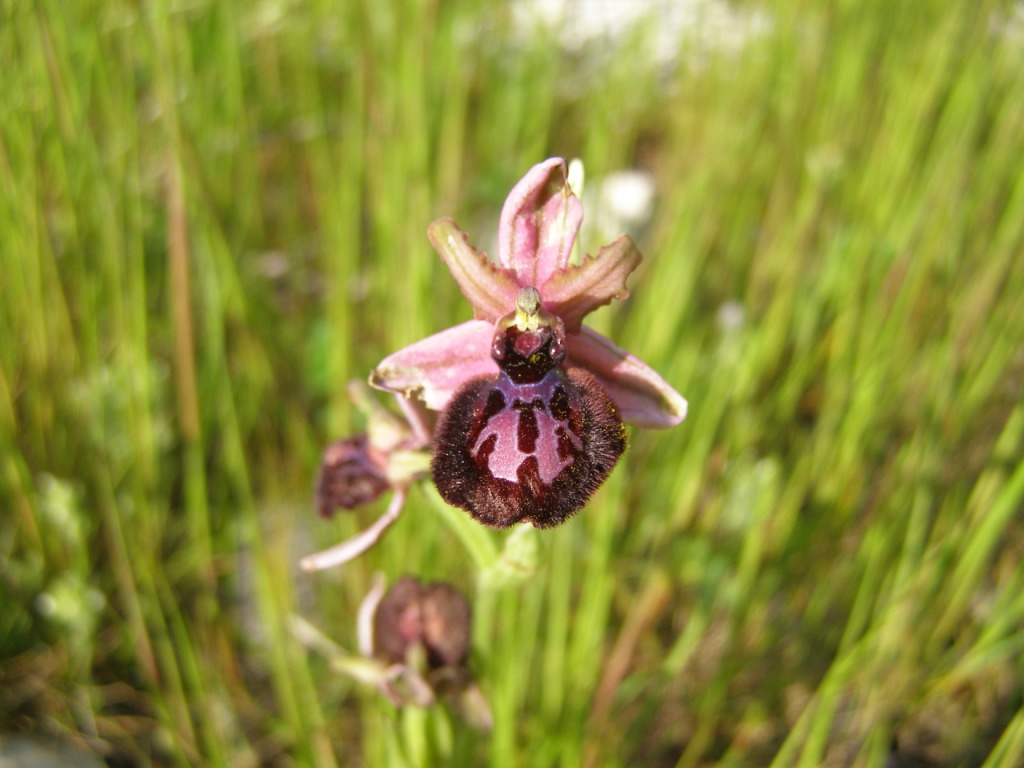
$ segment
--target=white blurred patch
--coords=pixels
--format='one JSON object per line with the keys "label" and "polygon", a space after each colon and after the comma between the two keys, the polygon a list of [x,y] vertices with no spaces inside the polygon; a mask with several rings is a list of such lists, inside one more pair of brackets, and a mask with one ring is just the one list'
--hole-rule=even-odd
{"label": "white blurred patch", "polygon": [[772,25],[770,17],[760,10],[738,10],[723,0],[520,0],[513,7],[514,28],[521,34],[528,35],[539,32],[553,34],[565,49],[576,51],[593,42],[622,44],[644,25],[651,32],[650,52],[655,62],[663,65],[677,62],[682,51],[687,50],[692,64],[699,64],[710,52],[737,53],[752,39],[768,32]]}
{"label": "white blurred patch", "polygon": [[655,194],[654,180],[650,173],[640,170],[626,170],[608,175],[601,184],[598,190],[597,207],[598,212],[616,217],[626,225],[637,226],[647,223],[652,214]]}
{"label": "white blurred patch", "polygon": [[1020,0],[1009,9],[995,12],[989,26],[994,36],[1014,45],[1020,46],[1024,45],[1024,0]]}
{"label": "white blurred patch", "polygon": [[587,230],[586,239],[588,244],[604,245],[622,234],[628,234],[635,239],[652,217],[656,192],[654,178],[650,173],[640,170],[623,170],[594,180],[585,188],[583,200],[584,208],[584,226]]}
{"label": "white blurred patch", "polygon": [[738,330],[745,325],[746,315],[744,306],[738,301],[734,300],[730,300],[722,304],[718,309],[716,315],[716,324],[721,331],[726,333]]}
{"label": "white blurred patch", "polygon": [[90,753],[65,743],[61,739],[50,736],[37,736],[29,734],[10,733],[0,735],[0,768],[104,768],[105,763]]}

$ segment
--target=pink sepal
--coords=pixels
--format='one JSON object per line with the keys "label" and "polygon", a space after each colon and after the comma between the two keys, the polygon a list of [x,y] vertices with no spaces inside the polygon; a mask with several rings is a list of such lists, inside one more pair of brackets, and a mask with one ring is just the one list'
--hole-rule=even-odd
{"label": "pink sepal", "polygon": [[431,410],[441,410],[460,386],[473,378],[497,375],[499,369],[489,354],[495,325],[482,320],[471,320],[440,332],[412,344],[385,358],[370,375],[370,384],[377,388],[398,393],[407,397],[420,397]]}
{"label": "pink sepal", "polygon": [[648,428],[670,428],[682,422],[687,413],[687,401],[657,373],[642,361],[619,347],[602,335],[584,326],[582,334],[567,334],[568,351],[567,362],[569,367],[582,368],[597,377],[611,399],[619,407],[622,421]]}

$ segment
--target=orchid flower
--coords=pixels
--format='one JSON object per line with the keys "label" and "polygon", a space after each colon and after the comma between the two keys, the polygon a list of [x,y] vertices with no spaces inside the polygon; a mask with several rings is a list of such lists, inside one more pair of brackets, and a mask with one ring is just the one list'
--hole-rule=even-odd
{"label": "orchid flower", "polygon": [[558,524],[581,507],[608,475],[626,445],[622,422],[653,428],[674,427],[686,417],[687,401],[646,364],[581,323],[592,310],[628,295],[626,279],[643,258],[629,237],[623,235],[576,264],[571,257],[582,218],[582,205],[569,186],[564,160],[555,157],[534,166],[509,194],[499,222],[497,264],[472,247],[452,219],[441,219],[428,226],[428,236],[474,310],[474,319],[432,335],[385,358],[371,374],[371,385],[411,398],[421,398],[428,408],[442,411],[434,436],[433,479],[445,501],[466,509],[483,523],[501,528],[525,520],[541,527]]}

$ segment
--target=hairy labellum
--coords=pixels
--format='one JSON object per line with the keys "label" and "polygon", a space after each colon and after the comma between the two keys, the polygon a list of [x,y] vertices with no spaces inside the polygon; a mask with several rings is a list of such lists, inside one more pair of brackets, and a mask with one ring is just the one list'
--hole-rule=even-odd
{"label": "hairy labellum", "polygon": [[501,370],[496,377],[472,380],[454,395],[439,420],[434,440],[433,479],[442,497],[452,505],[468,510],[478,521],[498,528],[526,521],[543,528],[558,525],[583,506],[610,473],[625,447],[625,431],[614,405],[593,377],[578,369],[567,371],[560,365],[565,356],[562,322],[541,310],[535,290],[523,288],[517,301],[518,311],[498,322],[491,353]]}

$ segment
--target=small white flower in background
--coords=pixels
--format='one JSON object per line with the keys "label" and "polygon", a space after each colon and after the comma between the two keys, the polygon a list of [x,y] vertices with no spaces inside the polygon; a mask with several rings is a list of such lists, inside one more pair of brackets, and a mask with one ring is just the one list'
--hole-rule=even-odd
{"label": "small white flower in background", "polygon": [[716,324],[721,331],[726,333],[738,330],[744,325],[746,319],[744,306],[739,301],[731,300],[722,304],[718,309],[716,315]]}
{"label": "small white flower in background", "polygon": [[635,169],[611,173],[588,187],[584,194],[584,208],[590,212],[591,230],[587,234],[588,241],[604,242],[623,233],[636,237],[652,217],[656,190],[653,176],[649,172]]}

